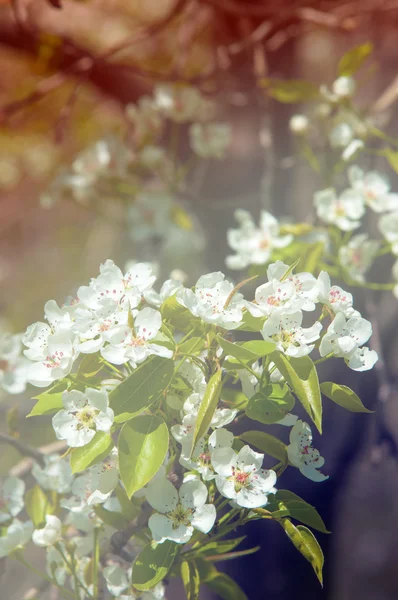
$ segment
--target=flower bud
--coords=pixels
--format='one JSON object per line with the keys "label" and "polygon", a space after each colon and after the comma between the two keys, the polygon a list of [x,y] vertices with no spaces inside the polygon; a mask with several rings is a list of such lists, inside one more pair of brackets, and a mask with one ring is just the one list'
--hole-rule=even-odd
{"label": "flower bud", "polygon": [[304,135],[307,133],[309,126],[309,119],[305,115],[297,114],[292,116],[289,122],[289,127],[291,132],[296,135]]}
{"label": "flower bud", "polygon": [[355,92],[356,86],[355,80],[350,77],[342,76],[334,81],[332,88],[334,94],[340,99],[349,98],[353,96]]}

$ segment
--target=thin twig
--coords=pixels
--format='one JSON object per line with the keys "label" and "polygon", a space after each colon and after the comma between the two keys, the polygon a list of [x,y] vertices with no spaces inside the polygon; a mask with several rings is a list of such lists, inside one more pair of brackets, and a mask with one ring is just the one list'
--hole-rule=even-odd
{"label": "thin twig", "polygon": [[9,435],[4,433],[0,433],[0,443],[5,443],[13,447],[25,457],[30,457],[39,462],[44,467],[44,461],[42,452],[32,447],[25,444],[19,440]]}

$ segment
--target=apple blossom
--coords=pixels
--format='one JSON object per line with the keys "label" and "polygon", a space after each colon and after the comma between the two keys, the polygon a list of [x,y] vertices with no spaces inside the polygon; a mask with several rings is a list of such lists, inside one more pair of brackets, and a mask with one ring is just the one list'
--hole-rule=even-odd
{"label": "apple blossom", "polygon": [[249,446],[244,446],[237,454],[232,448],[228,447],[219,448],[214,451],[211,458],[213,467],[216,472],[215,482],[220,493],[227,498],[233,500],[240,506],[246,508],[257,508],[265,505],[268,501],[267,496],[276,483],[276,473],[271,470],[261,469],[264,455],[253,451]]}
{"label": "apple blossom", "polygon": [[319,339],[322,325],[319,321],[315,322],[310,328],[302,328],[303,313],[299,311],[288,315],[276,313],[271,314],[264,324],[261,333],[263,337],[266,341],[272,341],[276,342],[276,349],[290,356],[298,357],[307,355],[313,350],[314,346],[313,342]]}
{"label": "apple blossom", "polygon": [[329,478],[317,470],[324,466],[324,460],[316,449],[312,448],[312,436],[311,429],[305,421],[298,420],[290,432],[290,443],[287,447],[287,452],[290,463],[298,468],[303,475],[313,481],[320,482]]}
{"label": "apple blossom", "polygon": [[197,155],[204,158],[211,157],[219,159],[223,158],[232,139],[232,134],[230,125],[223,123],[193,123],[189,130],[191,148]]}
{"label": "apple blossom", "polygon": [[365,280],[364,275],[371,266],[379,248],[379,243],[374,240],[369,240],[367,234],[358,234],[351,238],[347,245],[341,246],[338,254],[340,263],[345,269],[351,278],[364,284]]}
{"label": "apple blossom", "polygon": [[374,211],[378,213],[398,209],[398,194],[390,193],[390,184],[386,176],[376,171],[371,171],[366,174],[362,169],[354,165],[348,171],[348,176],[353,190],[361,195],[365,203]]}
{"label": "apple blossom", "polygon": [[33,523],[29,521],[23,523],[17,519],[15,519],[4,534],[0,538],[0,558],[10,555],[13,551],[25,545],[31,538],[33,531]]}
{"label": "apple blossom", "polygon": [[25,484],[23,480],[13,476],[9,476],[1,483],[0,492],[0,525],[16,517],[24,508],[24,502]]}
{"label": "apple blossom", "polygon": [[359,227],[361,218],[365,212],[364,200],[359,192],[351,189],[347,189],[338,196],[333,188],[328,188],[315,193],[314,197],[314,201],[318,217],[323,221],[329,224],[333,224],[343,231],[350,231]]}
{"label": "apple blossom", "polygon": [[250,214],[242,209],[235,211],[235,218],[240,224],[240,228],[228,230],[228,245],[237,253],[226,257],[226,265],[231,269],[242,269],[251,264],[264,264],[268,262],[272,254],[273,249],[283,248],[289,245],[293,239],[291,234],[280,236],[280,229],[278,221],[268,211],[261,211],[259,226],[256,226]]}
{"label": "apple blossom", "polygon": [[18,334],[14,335],[9,333],[3,333],[0,337],[0,385],[8,394],[19,394],[25,391],[27,382],[27,366],[30,364],[28,360],[22,356],[22,335]]}
{"label": "apple blossom", "polygon": [[382,234],[386,241],[392,245],[391,249],[393,254],[397,256],[398,254],[398,211],[393,212],[385,214],[380,217],[379,222],[379,228]]}
{"label": "apple blossom", "polygon": [[157,478],[147,486],[146,499],[157,512],[149,518],[148,524],[154,540],[161,543],[168,539],[178,543],[184,544],[189,541],[195,529],[207,534],[213,526],[216,516],[215,506],[206,502],[208,492],[206,487],[200,480],[191,480],[183,483],[178,492],[171,482],[166,479]]}
{"label": "apple blossom", "polygon": [[187,308],[195,316],[200,318],[205,322],[211,324],[218,325],[226,329],[234,329],[239,326],[242,319],[242,312],[245,305],[242,294],[238,293],[234,293],[234,288],[233,284],[225,279],[225,275],[220,272],[214,272],[200,277],[195,286],[195,291],[185,288],[177,292],[176,298],[179,303]]}
{"label": "apple blossom", "polygon": [[57,438],[66,440],[69,446],[74,447],[84,446],[92,440],[97,431],[109,431],[112,425],[114,417],[113,411],[109,407],[108,394],[104,389],[98,390],[91,388],[87,388],[84,393],[77,390],[67,391],[63,392],[62,398],[64,409],[60,411],[53,417],[52,422]]}
{"label": "apple blossom", "polygon": [[62,524],[59,518],[54,515],[46,515],[46,523],[44,527],[40,529],[35,529],[32,536],[32,541],[38,546],[46,547],[51,546],[57,543],[61,538],[61,534]]}

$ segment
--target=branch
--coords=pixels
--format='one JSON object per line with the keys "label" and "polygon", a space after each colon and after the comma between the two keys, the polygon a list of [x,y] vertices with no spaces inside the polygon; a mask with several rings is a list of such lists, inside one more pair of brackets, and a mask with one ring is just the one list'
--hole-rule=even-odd
{"label": "branch", "polygon": [[4,433],[0,433],[0,443],[5,443],[13,447],[24,456],[32,458],[44,466],[43,453],[40,451],[32,447],[25,444],[19,440],[9,435]]}
{"label": "branch", "polygon": [[[41,463],[43,463],[43,457],[51,454],[63,451],[66,449],[66,441],[56,441],[49,444],[40,447],[35,451],[40,453]],[[10,475],[17,477],[22,477],[28,473],[32,467],[33,463],[33,457],[31,458],[25,458],[18,463],[10,469]]]}
{"label": "branch", "polygon": [[128,562],[132,561],[134,557],[124,550],[124,547],[133,535],[135,534],[147,525],[148,519],[152,509],[148,503],[144,502],[142,505],[140,514],[123,529],[116,532],[110,537],[110,551]]}

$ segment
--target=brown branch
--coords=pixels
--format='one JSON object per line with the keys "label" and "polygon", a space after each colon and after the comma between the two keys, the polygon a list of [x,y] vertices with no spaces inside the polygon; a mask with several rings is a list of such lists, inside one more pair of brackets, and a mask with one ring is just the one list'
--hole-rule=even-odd
{"label": "brown branch", "polygon": [[[56,441],[49,444],[39,447],[36,451],[40,453],[41,463],[43,465],[43,457],[51,454],[61,452],[66,449],[66,441]],[[33,458],[28,458],[26,457],[10,469],[10,475],[17,477],[22,477],[28,473],[31,469],[33,465]]]}
{"label": "brown branch", "polygon": [[61,72],[58,72],[40,81],[33,92],[21,100],[10,103],[0,108],[0,124],[4,123],[6,119],[28,106],[38,101],[42,98],[61,86],[67,81],[68,77],[73,75],[80,76],[90,74],[94,67],[101,63],[105,63],[120,52],[134,45],[160,33],[182,12],[185,7],[187,0],[177,0],[173,10],[163,19],[157,23],[141,29],[137,34],[132,37],[127,39],[95,57],[91,56],[85,51],[84,55],[75,61]]}
{"label": "brown branch", "polygon": [[0,444],[3,443],[7,444],[13,447],[21,454],[26,457],[30,457],[39,462],[42,466],[44,465],[43,454],[42,452],[32,447],[25,444],[19,440],[9,435],[4,433],[0,433]]}
{"label": "brown branch", "polygon": [[130,563],[134,557],[124,550],[124,547],[131,538],[135,534],[147,525],[150,514],[152,510],[150,505],[145,501],[142,505],[140,514],[123,529],[116,532],[110,538],[110,552],[118,556]]}

